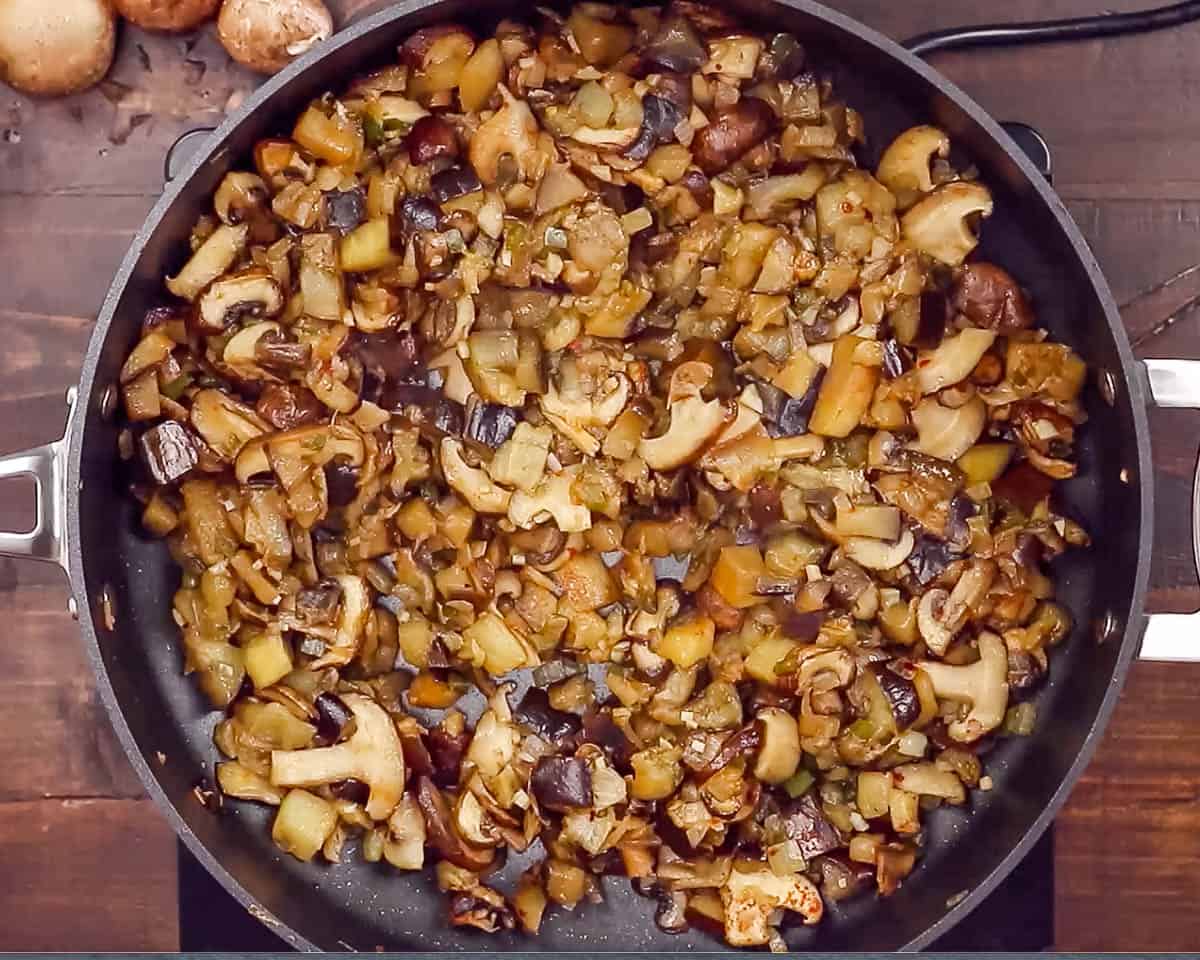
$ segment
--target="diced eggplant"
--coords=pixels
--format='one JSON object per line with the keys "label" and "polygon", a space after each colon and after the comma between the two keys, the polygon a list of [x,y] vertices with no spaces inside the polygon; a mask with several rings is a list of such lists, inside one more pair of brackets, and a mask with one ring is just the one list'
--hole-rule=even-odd
{"label": "diced eggplant", "polygon": [[471,167],[463,165],[449,168],[436,174],[431,178],[430,191],[431,195],[436,202],[441,203],[481,190],[482,186],[477,175]]}
{"label": "diced eggplant", "polygon": [[644,161],[659,144],[668,143],[675,139],[675,129],[685,116],[679,108],[672,102],[655,94],[647,94],[642,101],[643,110],[642,123],[636,140],[624,152],[624,157],[637,162]]}
{"label": "diced eggplant", "polygon": [[582,729],[582,720],[573,714],[551,708],[546,691],[532,686],[513,711],[514,719],[543,739],[558,746],[565,744],[578,734]]}
{"label": "diced eggplant", "polygon": [[359,469],[341,458],[336,458],[325,465],[324,470],[328,494],[328,501],[331,506],[338,507],[344,507],[351,503],[357,497],[359,473]]}
{"label": "diced eggplant", "polygon": [[434,782],[441,786],[451,787],[457,784],[463,759],[471,742],[471,733],[466,730],[453,734],[440,725],[430,730],[427,737],[427,747],[433,770],[432,777]]}
{"label": "diced eggplant", "polygon": [[531,776],[530,785],[538,804],[545,809],[562,813],[592,806],[592,793],[591,772],[586,762],[581,758],[551,756],[540,759]]}
{"label": "diced eggplant", "polygon": [[315,625],[329,624],[335,621],[341,597],[341,588],[334,579],[320,582],[316,586],[301,589],[296,595],[295,608],[296,616],[305,623]]}
{"label": "diced eggplant", "polygon": [[366,196],[361,186],[348,190],[337,190],[327,191],[323,194],[324,204],[323,220],[326,227],[345,235],[357,227],[365,220]]}
{"label": "diced eggplant", "polygon": [[898,730],[904,730],[915,722],[920,712],[921,705],[915,686],[912,681],[891,670],[886,665],[878,664],[872,666],[872,671],[890,706]]}
{"label": "diced eggplant", "polygon": [[756,387],[763,402],[763,417],[766,422],[769,435],[775,438],[797,436],[808,431],[809,421],[817,401],[824,372],[823,368],[814,375],[805,393],[799,398],[793,397],[769,383],[759,382]]}
{"label": "diced eggplant", "polygon": [[521,412],[515,408],[481,401],[470,406],[463,435],[468,439],[473,440],[492,449],[497,449],[511,437],[521,419]]}
{"label": "diced eggplant", "polygon": [[838,831],[825,815],[811,794],[806,794],[798,800],[791,802],[784,810],[782,815],[787,836],[796,842],[804,859],[810,861],[841,846],[842,842]]}
{"label": "diced eggplant", "polygon": [[315,698],[314,705],[317,715],[317,746],[325,746],[336,743],[348,733],[346,727],[354,719],[353,714],[349,707],[342,699],[332,692],[323,692]]}
{"label": "diced eggplant", "polygon": [[146,431],[140,438],[139,447],[143,462],[155,483],[164,484],[172,483],[187,475],[198,464],[199,452],[195,439],[185,426],[173,420],[168,420]]}

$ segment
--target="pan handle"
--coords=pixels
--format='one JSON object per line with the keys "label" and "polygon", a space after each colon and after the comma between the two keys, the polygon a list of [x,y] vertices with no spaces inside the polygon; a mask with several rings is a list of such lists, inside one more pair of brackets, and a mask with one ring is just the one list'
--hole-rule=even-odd
{"label": "pan handle", "polygon": [[1072,41],[1152,31],[1177,26],[1200,18],[1200,0],[1187,0],[1155,8],[1127,13],[1112,13],[1076,18],[952,28],[925,33],[905,41],[903,45],[913,54],[924,56],[938,51],[971,47],[1016,45]]}
{"label": "pan handle", "polygon": [[[1152,614],[1148,616],[1139,656],[1143,660],[1183,662],[1200,662],[1200,610],[1191,613],[1177,614]],[[1154,404],[1163,408],[1200,409],[1200,361],[1175,359],[1143,360]],[[1193,511],[1191,521],[1194,560],[1200,572],[1200,464],[1198,464],[1193,490]]]}
{"label": "pan handle", "polygon": [[[65,570],[67,566],[66,518],[67,514],[66,478],[69,443],[70,414],[68,414],[68,426],[59,440],[24,451],[0,456],[0,479],[32,476],[36,486],[36,506],[33,528],[26,533],[0,532],[0,556],[22,559],[32,559],[56,563]],[[73,409],[76,390],[72,387],[67,396],[68,407]]]}

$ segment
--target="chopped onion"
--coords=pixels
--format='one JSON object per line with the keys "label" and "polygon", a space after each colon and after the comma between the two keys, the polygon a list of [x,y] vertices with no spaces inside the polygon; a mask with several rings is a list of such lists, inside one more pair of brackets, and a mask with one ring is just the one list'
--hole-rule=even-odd
{"label": "chopped onion", "polygon": [[906,756],[915,757],[920,757],[924,756],[928,746],[928,739],[926,735],[917,730],[908,730],[899,740],[897,744],[898,751]]}

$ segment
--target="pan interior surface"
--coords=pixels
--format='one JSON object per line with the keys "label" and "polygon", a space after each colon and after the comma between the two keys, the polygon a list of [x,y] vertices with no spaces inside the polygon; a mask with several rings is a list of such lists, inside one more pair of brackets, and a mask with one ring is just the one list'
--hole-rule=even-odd
{"label": "pan interior surface", "polygon": [[[451,19],[484,25],[512,11],[506,3],[418,0],[376,16],[338,35],[300,65],[271,81],[219,130],[220,144],[196,161],[155,210],[120,273],[97,326],[82,384],[72,459],[81,479],[72,539],[72,568],[85,634],[115,724],[141,775],[193,852],[247,905],[273,919],[272,928],[298,947],[367,950],[713,950],[722,945],[700,930],[669,937],[653,925],[654,902],[634,894],[627,880],[607,879],[604,904],[550,912],[538,939],[508,933],[493,937],[449,927],[430,871],[408,874],[364,862],[352,851],[341,865],[302,864],[280,853],[270,840],[270,808],[235,801],[212,813],[197,801],[192,788],[203,778],[210,782],[217,753],[210,736],[218,718],[182,670],[182,649],[169,607],[179,578],[164,546],[143,536],[133,498],[127,497],[117,454],[116,425],[100,416],[101,399],[135,340],[144,311],[162,302],[162,280],[186,259],[188,232],[226,170],[248,161],[255,140],[287,131],[308,100],[395,56],[396,44],[418,26]],[[873,167],[883,145],[907,126],[932,121],[947,130],[962,156],[975,163],[996,197],[996,214],[985,224],[979,256],[1005,266],[1031,291],[1042,323],[1083,355],[1092,369],[1110,371],[1119,385],[1114,405],[1104,402],[1093,380],[1087,391],[1088,421],[1078,448],[1082,475],[1065,486],[1066,507],[1095,537],[1092,550],[1075,552],[1055,570],[1061,598],[1077,619],[1073,635],[1052,656],[1050,681],[1038,699],[1038,729],[1032,737],[1000,740],[984,763],[996,786],[959,809],[943,808],[930,817],[925,858],[898,894],[884,901],[868,896],[832,906],[820,927],[785,930],[792,949],[879,951],[924,945],[967,911],[1034,840],[1064,794],[1111,707],[1139,631],[1124,629],[1140,611],[1146,575],[1147,456],[1141,382],[1127,375],[1130,363],[1106,286],[1057,199],[1035,183],[1033,170],[1006,152],[980,110],[933,74],[902,58],[899,48],[829,10],[800,0],[744,0],[724,3],[763,28],[793,31],[819,66],[831,73],[841,97],[864,114],[869,141],[861,160]],[[1106,643],[1097,645],[1091,625],[1110,615],[1117,626]],[[109,589],[116,623],[106,630],[96,600]]]}

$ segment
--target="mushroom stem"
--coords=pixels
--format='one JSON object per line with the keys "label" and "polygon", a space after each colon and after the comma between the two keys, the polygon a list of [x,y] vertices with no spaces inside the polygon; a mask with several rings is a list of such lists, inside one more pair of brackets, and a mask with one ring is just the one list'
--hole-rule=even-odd
{"label": "mushroom stem", "polygon": [[978,641],[980,658],[977,662],[961,667],[927,660],[917,665],[927,673],[938,697],[968,703],[971,707],[965,718],[950,723],[948,730],[951,737],[961,742],[971,742],[998,727],[1003,720],[1008,698],[1007,669],[1007,651],[1002,639],[994,633],[983,632]]}
{"label": "mushroom stem", "polygon": [[285,751],[276,750],[271,753],[271,781],[275,786],[306,787],[328,784],[348,779],[360,780],[368,785],[370,792],[366,807],[366,814],[376,821],[386,820],[402,798],[405,770],[401,743],[391,718],[378,704],[360,695],[347,694],[343,698],[356,720],[355,733],[345,742],[327,747]]}

